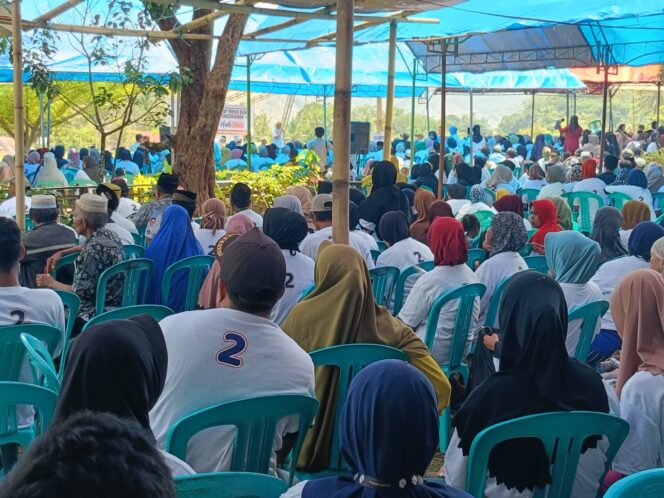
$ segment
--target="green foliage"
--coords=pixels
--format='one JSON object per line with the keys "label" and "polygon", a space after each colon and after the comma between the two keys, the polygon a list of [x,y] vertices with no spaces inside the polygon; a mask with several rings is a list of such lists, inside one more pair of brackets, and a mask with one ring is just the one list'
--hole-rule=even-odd
{"label": "green foliage", "polygon": [[[309,141],[314,135],[314,129],[319,126],[323,126],[323,104],[316,102],[312,102],[305,105],[298,111],[296,115],[288,124],[286,128],[286,136],[288,140],[296,140]],[[331,105],[327,106],[328,121],[327,126],[328,137],[332,137],[333,131],[332,119],[333,113],[333,109]]]}
{"label": "green foliage", "polygon": [[650,164],[652,162],[657,163],[661,165],[664,165],[664,148],[662,148],[655,152],[651,153],[645,154],[644,159],[646,160],[646,164]]}
{"label": "green foliage", "polygon": [[268,142],[270,142],[271,132],[269,122],[269,116],[265,113],[260,113],[254,117],[252,125],[253,129],[253,141],[258,143],[262,137],[268,137]]}

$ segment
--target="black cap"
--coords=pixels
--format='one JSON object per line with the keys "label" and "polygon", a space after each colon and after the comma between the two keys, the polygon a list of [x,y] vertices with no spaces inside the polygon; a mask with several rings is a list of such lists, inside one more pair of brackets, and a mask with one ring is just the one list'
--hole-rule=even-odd
{"label": "black cap", "polygon": [[178,205],[186,209],[190,216],[192,216],[196,208],[196,202],[197,194],[193,192],[184,190],[176,190],[172,196],[172,202],[174,205]]}
{"label": "black cap", "polygon": [[224,283],[229,292],[238,296],[249,302],[256,303],[275,303],[284,290],[286,274],[286,263],[280,247],[271,239],[257,229],[252,229],[239,237],[231,244],[224,248],[220,261],[220,278]]}
{"label": "black cap", "polygon": [[221,258],[223,255],[224,251],[228,248],[231,243],[240,237],[240,234],[230,233],[223,236],[219,239],[215,245],[214,250],[214,255],[218,262],[221,263]]}
{"label": "black cap", "polygon": [[163,191],[168,194],[172,194],[177,188],[179,183],[179,179],[177,175],[166,173],[162,173],[159,177],[157,182],[157,186]]}

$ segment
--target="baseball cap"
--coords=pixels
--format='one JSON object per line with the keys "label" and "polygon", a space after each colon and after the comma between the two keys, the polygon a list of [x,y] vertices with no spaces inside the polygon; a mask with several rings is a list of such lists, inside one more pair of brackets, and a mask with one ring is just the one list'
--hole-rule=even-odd
{"label": "baseball cap", "polygon": [[286,264],[282,251],[276,243],[257,229],[252,229],[236,239],[230,244],[224,247],[220,260],[220,278],[225,284],[229,292],[238,296],[249,302],[262,303],[275,303],[284,289],[286,274]]}
{"label": "baseball cap", "polygon": [[332,211],[332,194],[318,194],[313,198],[312,205],[312,212],[327,212]]}
{"label": "baseball cap", "polygon": [[225,250],[230,246],[230,244],[240,237],[240,234],[232,233],[228,233],[220,238],[215,245],[213,253],[218,262],[221,264],[221,259]]}

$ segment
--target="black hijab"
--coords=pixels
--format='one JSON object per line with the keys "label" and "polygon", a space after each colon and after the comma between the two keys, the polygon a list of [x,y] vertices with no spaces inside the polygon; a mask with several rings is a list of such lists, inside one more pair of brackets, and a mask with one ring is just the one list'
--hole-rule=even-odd
{"label": "black hijab", "polygon": [[372,174],[372,189],[370,194],[360,207],[359,212],[359,217],[364,220],[374,224],[377,232],[380,238],[379,222],[383,215],[390,211],[402,211],[408,217],[410,208],[407,198],[396,185],[397,173],[396,168],[390,161],[380,161],[375,164]]}
{"label": "black hijab", "polygon": [[614,207],[608,206],[599,209],[596,213],[593,223],[593,229],[590,238],[598,243],[601,249],[601,253],[598,263],[602,264],[612,259],[622,256],[627,255],[627,250],[624,246],[620,238],[620,229],[622,221],[621,213]]}
{"label": "black hijab", "polygon": [[[484,429],[498,423],[524,416],[547,412],[584,410],[609,413],[608,399],[600,376],[588,366],[568,356],[565,345],[568,321],[568,310],[562,289],[553,279],[538,272],[528,271],[518,273],[510,278],[505,288],[499,311],[499,329],[504,332],[499,371],[488,378],[468,397],[452,422],[458,433],[463,454],[467,456],[474,438]],[[530,439],[518,439],[501,443],[494,448],[489,459],[489,473],[500,484],[522,491],[526,488],[542,487],[551,483],[548,459],[541,441]],[[584,449],[595,446],[599,438],[590,438],[585,442]]]}
{"label": "black hijab", "polygon": [[359,206],[350,200],[349,205],[349,227],[351,231],[356,230],[358,226],[359,222]]}
{"label": "black hijab", "polygon": [[458,184],[465,186],[472,186],[480,182],[476,180],[476,175],[473,169],[468,164],[464,163],[459,163],[455,168],[457,179]]}
{"label": "black hijab", "polygon": [[362,204],[362,203],[366,198],[366,197],[362,191],[356,188],[352,187],[349,190],[349,197],[350,201],[354,203],[358,206]]}
{"label": "black hijab", "polygon": [[53,423],[59,422],[76,412],[87,410],[98,412],[108,412],[123,418],[134,420],[147,430],[151,431],[148,413],[157,401],[163,389],[166,377],[168,360],[166,344],[158,322],[148,315],[139,315],[125,320],[112,320],[90,327],[73,342],[67,360],[61,389],[56,406]]}
{"label": "black hijab", "polygon": [[299,251],[299,245],[308,233],[308,225],[305,217],[300,214],[286,208],[277,207],[268,209],[265,213],[263,224],[263,233],[274,240],[282,250],[290,250],[291,253]]}
{"label": "black hijab", "polygon": [[407,239],[410,235],[410,230],[407,218],[401,211],[392,211],[384,214],[380,221],[380,232],[384,241],[388,242],[391,246],[402,240]]}
{"label": "black hijab", "polygon": [[430,189],[435,194],[438,190],[438,180],[434,174],[432,165],[428,162],[420,164],[419,176],[414,185],[418,188],[424,186]]}

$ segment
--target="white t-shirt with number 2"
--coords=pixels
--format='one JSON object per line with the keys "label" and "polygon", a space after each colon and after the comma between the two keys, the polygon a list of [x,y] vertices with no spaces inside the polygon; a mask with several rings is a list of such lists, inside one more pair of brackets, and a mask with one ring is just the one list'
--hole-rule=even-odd
{"label": "white t-shirt with number 2", "polygon": [[[151,426],[159,447],[163,449],[169,428],[183,417],[201,409],[220,403],[276,394],[297,394],[314,396],[314,367],[309,355],[303,350],[273,322],[265,318],[231,309],[222,308],[187,312],[171,316],[160,322],[168,350],[168,367],[164,389],[157,403],[150,413]],[[226,471],[230,468],[235,431],[232,427],[216,427],[199,432],[189,442],[185,460],[197,473]],[[299,417],[293,416],[279,421],[273,447],[276,451],[281,448],[283,435],[298,431]],[[273,453],[271,470],[275,471],[276,458]]]}
{"label": "white t-shirt with number 2", "polygon": [[299,252],[292,252],[287,249],[282,249],[286,264],[287,269],[284,294],[274,307],[271,314],[271,320],[280,326],[286,319],[292,308],[298,303],[305,291],[309,289],[314,283],[314,275],[315,263],[311,258]]}

